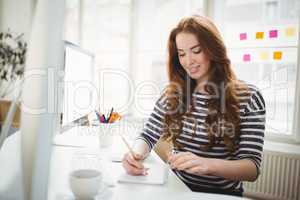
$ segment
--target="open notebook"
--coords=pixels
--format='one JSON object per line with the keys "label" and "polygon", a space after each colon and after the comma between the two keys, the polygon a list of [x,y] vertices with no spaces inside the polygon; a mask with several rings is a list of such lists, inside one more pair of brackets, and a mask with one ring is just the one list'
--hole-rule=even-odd
{"label": "open notebook", "polygon": [[143,176],[133,176],[128,174],[124,171],[125,172],[121,174],[118,179],[119,182],[133,183],[144,184],[163,184],[167,181],[168,173],[168,165],[164,164],[154,163],[156,164],[150,163],[146,163],[144,167],[149,168],[148,173],[147,175]]}

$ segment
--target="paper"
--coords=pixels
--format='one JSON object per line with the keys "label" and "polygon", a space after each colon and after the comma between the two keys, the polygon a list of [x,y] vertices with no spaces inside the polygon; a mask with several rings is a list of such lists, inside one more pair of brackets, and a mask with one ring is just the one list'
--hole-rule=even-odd
{"label": "paper", "polygon": [[269,33],[269,38],[277,38],[278,34],[278,31],[276,30],[270,30]]}
{"label": "paper", "polygon": [[276,60],[281,60],[282,56],[282,52],[280,51],[275,51],[273,54],[273,59]]}
{"label": "paper", "polygon": [[113,162],[122,162],[123,158],[125,153],[113,153],[115,152],[111,153],[110,160]]}
{"label": "paper", "polygon": [[247,34],[245,33],[240,33],[240,40],[246,40],[247,38]]}
{"label": "paper", "polygon": [[130,175],[125,172],[121,174],[118,180],[120,182],[132,183],[145,184],[163,184],[166,182],[168,175],[168,166],[165,164],[161,164],[155,163],[157,164],[145,164],[145,167],[149,168],[148,173],[147,175],[143,176],[136,176]]}
{"label": "paper", "polygon": [[256,32],[256,39],[263,39],[264,37],[264,32]]}
{"label": "paper", "polygon": [[250,54],[244,54],[243,57],[243,61],[246,62],[250,61],[251,59],[251,58]]}
{"label": "paper", "polygon": [[267,60],[268,58],[268,53],[266,52],[261,52],[260,55],[261,60]]}
{"label": "paper", "polygon": [[74,127],[71,129],[62,133],[55,135],[55,136],[53,140],[53,144],[59,146],[63,146],[82,147],[99,147],[99,143],[98,134],[99,130],[95,127],[77,126],[78,127]]}
{"label": "paper", "polygon": [[289,37],[294,37],[296,33],[296,28],[294,27],[291,27],[287,28],[285,32],[286,32],[286,36]]}

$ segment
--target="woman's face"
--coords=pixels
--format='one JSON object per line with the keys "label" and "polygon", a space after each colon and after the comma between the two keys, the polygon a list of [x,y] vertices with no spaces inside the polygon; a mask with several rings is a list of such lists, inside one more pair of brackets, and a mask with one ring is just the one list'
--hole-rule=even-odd
{"label": "woman's face", "polygon": [[208,74],[210,66],[210,61],[209,59],[202,49],[202,48],[199,42],[194,34],[182,32],[176,35],[176,43],[178,55],[180,63],[186,71],[191,78],[196,80],[198,84],[208,80]]}

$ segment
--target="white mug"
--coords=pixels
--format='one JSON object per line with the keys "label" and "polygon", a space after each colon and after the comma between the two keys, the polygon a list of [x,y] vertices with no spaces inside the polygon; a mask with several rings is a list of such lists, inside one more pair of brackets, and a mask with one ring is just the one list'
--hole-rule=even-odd
{"label": "white mug", "polygon": [[100,171],[93,169],[80,169],[74,171],[70,173],[69,182],[70,180],[70,187],[72,191],[76,198],[76,199],[80,199],[84,200],[93,199],[97,195],[99,191],[102,186],[102,175]]}

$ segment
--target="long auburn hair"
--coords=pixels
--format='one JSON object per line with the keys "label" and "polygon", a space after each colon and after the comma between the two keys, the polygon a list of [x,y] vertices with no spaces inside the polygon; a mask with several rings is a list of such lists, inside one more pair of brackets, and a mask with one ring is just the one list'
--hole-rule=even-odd
{"label": "long auburn hair", "polygon": [[[175,28],[170,33],[168,41],[168,60],[167,67],[169,83],[162,96],[167,98],[168,111],[165,117],[165,133],[163,138],[172,141],[177,148],[181,148],[181,145],[175,141],[182,132],[183,123],[182,122],[183,116],[191,117],[194,109],[193,92],[198,89],[196,80],[190,78],[185,70],[180,63],[177,51],[176,42],[176,36],[180,33],[190,33],[195,35],[199,42],[203,51],[210,61],[209,76],[208,80],[204,87],[205,92],[213,98],[208,98],[208,114],[205,120],[205,126],[208,136],[208,144],[202,145],[204,149],[208,150],[214,146],[216,142],[220,142],[220,137],[223,139],[227,149],[232,153],[235,151],[238,137],[239,137],[240,129],[239,101],[236,94],[237,86],[246,89],[244,84],[238,81],[231,67],[230,61],[227,55],[226,48],[217,27],[208,18],[201,16],[190,16],[192,17],[183,18]],[[193,136],[196,131],[196,124],[193,129]],[[193,123],[197,124],[196,119]]]}

